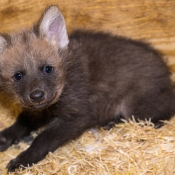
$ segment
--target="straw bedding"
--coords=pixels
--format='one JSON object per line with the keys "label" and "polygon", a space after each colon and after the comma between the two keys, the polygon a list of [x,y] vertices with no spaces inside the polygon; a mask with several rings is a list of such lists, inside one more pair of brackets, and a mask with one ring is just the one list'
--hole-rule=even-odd
{"label": "straw bedding", "polygon": [[[115,127],[108,131],[101,128],[97,128],[91,129],[84,133],[79,139],[72,141],[66,145],[58,149],[53,153],[48,154],[45,159],[31,167],[25,168],[24,170],[20,169],[16,172],[10,174],[17,175],[137,175],[135,174],[144,175],[171,175],[175,174],[175,117],[170,121],[165,121],[166,125],[159,129],[154,129],[153,124],[148,121],[137,123],[133,120],[129,122],[125,122],[117,125]],[[9,101],[8,97],[2,94],[0,98],[1,103],[0,108],[0,131],[15,121],[15,117],[21,110],[14,104]],[[37,134],[37,132],[31,134],[31,136],[24,139],[17,145],[12,145],[7,151],[0,153],[0,158],[1,162],[0,167],[0,174],[3,175],[7,174],[5,167],[9,161],[17,156],[17,155],[28,147],[33,139]]]}

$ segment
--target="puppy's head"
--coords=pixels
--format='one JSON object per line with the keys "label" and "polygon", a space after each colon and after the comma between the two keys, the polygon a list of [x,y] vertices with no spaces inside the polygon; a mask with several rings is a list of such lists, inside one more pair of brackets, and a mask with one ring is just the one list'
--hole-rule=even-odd
{"label": "puppy's head", "polygon": [[5,90],[19,102],[24,107],[32,109],[42,109],[56,102],[60,96],[63,90],[65,84],[66,68],[66,62],[68,51],[67,47],[69,42],[66,29],[65,21],[63,16],[59,10],[56,6],[50,6],[42,16],[35,30],[28,31],[24,31],[20,33],[11,35],[0,35],[0,86]]}

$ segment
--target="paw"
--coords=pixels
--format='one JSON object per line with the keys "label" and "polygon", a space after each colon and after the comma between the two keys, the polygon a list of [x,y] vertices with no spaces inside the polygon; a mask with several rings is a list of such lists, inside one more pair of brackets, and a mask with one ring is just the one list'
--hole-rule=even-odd
{"label": "paw", "polygon": [[7,166],[8,172],[14,172],[15,170],[15,169],[19,168],[21,164],[20,163],[18,160],[18,158],[11,160],[8,164]]}
{"label": "paw", "polygon": [[8,169],[8,172],[14,172],[16,168],[17,170],[19,167],[23,169],[25,167],[32,166],[33,161],[32,157],[29,156],[32,156],[32,153],[27,151],[25,151],[20,154],[14,159],[9,162],[6,168]]}
{"label": "paw", "polygon": [[0,133],[0,152],[5,151],[12,143],[12,139],[8,138],[3,131],[1,132]]}
{"label": "paw", "polygon": [[109,130],[115,126],[115,122],[113,121],[112,121],[107,124],[108,125],[103,126],[104,131],[105,130]]}

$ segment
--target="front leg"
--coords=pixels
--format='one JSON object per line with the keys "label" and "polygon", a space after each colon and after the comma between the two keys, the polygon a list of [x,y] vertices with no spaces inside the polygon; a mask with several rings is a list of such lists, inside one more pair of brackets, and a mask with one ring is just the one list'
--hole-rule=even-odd
{"label": "front leg", "polygon": [[4,151],[5,150],[14,143],[20,142],[19,141],[20,139],[25,136],[30,134],[30,133],[33,129],[34,128],[30,125],[29,118],[29,113],[22,112],[19,116],[15,123],[11,126],[8,128],[7,128],[0,132],[0,151]]}
{"label": "front leg", "polygon": [[67,122],[61,119],[57,118],[55,120],[51,122],[41,134],[37,136],[29,148],[25,151],[20,154],[19,155],[16,159],[11,160],[7,167],[9,171],[13,171],[21,165],[26,166],[30,166],[34,163],[36,163],[44,158],[49,152],[53,152],[54,151],[60,146],[61,146],[72,139],[74,139],[82,134],[88,127],[88,122],[84,121],[83,123],[80,119],[75,121],[69,121]]}

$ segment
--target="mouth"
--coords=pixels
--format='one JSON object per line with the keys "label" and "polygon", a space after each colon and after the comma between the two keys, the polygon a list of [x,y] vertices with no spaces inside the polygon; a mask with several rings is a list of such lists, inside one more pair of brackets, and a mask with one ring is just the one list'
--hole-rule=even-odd
{"label": "mouth", "polygon": [[43,109],[48,107],[52,105],[54,103],[55,103],[56,100],[55,100],[57,97],[57,95],[55,95],[54,98],[50,99],[52,100],[47,101],[44,103],[33,104],[31,105],[32,104],[28,105],[23,103],[24,107],[25,108],[29,108],[33,110],[43,110]]}
{"label": "mouth", "polygon": [[50,102],[45,102],[47,103],[40,104],[29,106],[30,108],[35,109],[43,109],[49,106],[50,104]]}

